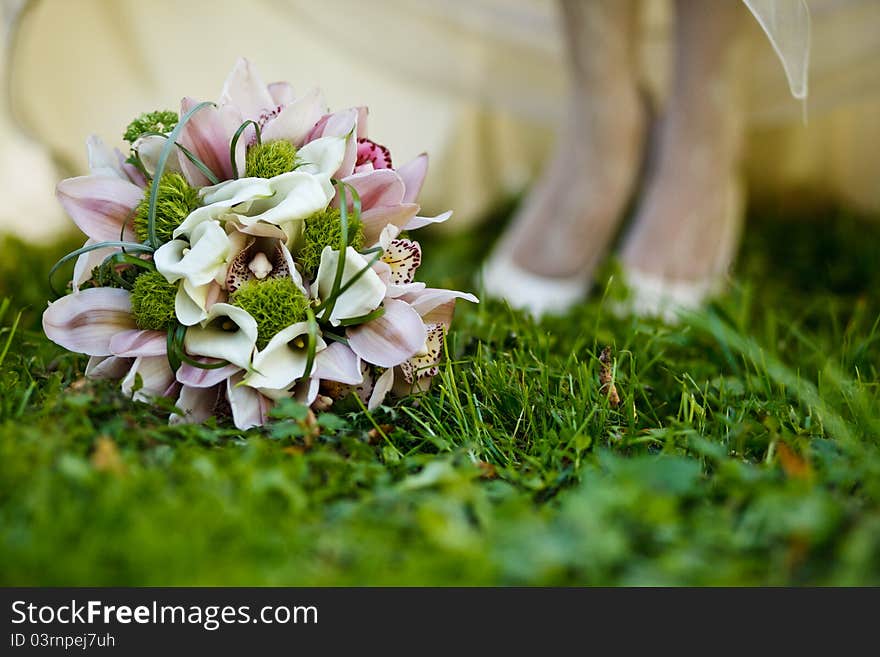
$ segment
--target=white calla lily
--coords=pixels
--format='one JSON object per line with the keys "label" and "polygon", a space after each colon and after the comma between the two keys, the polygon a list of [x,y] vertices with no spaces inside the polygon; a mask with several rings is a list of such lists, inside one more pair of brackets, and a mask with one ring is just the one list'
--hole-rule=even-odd
{"label": "white calla lily", "polygon": [[180,239],[172,240],[161,246],[153,255],[157,270],[171,283],[183,281],[178,290],[175,306],[175,311],[179,321],[185,325],[190,326],[204,319],[207,315],[206,305],[209,285],[215,281],[219,282],[225,278],[226,261],[231,247],[230,239],[218,222],[214,220],[200,224],[193,230],[190,243]]}
{"label": "white calla lily", "polygon": [[217,303],[212,306],[205,319],[199,325],[188,327],[184,340],[184,347],[190,355],[221,359],[245,369],[249,369],[257,338],[257,324],[251,315],[241,308],[225,303]]}
{"label": "white calla lily", "polygon": [[296,171],[319,175],[325,175],[329,178],[341,165],[346,153],[348,138],[331,136],[316,139],[303,146],[297,153],[297,160],[302,163],[297,167]]}
{"label": "white calla lily", "polygon": [[[326,317],[326,309],[320,317],[335,326],[339,325],[342,320],[363,316],[378,308],[385,296],[387,286],[369,266],[368,261],[352,247],[346,247],[342,286],[346,285],[353,277],[366,268],[366,269],[352,285],[338,296],[329,317]],[[339,262],[339,252],[327,245],[322,252],[313,292],[323,301],[331,294]]]}
{"label": "white calla lily", "polygon": [[[290,395],[287,391],[295,381],[304,375],[308,359],[308,322],[300,322],[290,326],[276,334],[262,351],[258,351],[253,357],[253,369],[243,380],[244,384],[258,389],[265,395],[271,398]],[[316,347],[316,353],[326,348],[324,340],[318,337]]]}
{"label": "white calla lily", "polygon": [[322,158],[317,165],[279,175],[270,179],[256,178],[244,178],[225,182],[202,191],[202,198],[205,205],[193,211],[174,232],[174,237],[193,234],[199,225],[213,221],[223,222],[234,219],[239,225],[246,228],[262,223],[282,227],[290,242],[299,236],[303,220],[326,207],[336,194],[328,174],[320,172],[320,168],[333,165],[335,156],[327,144],[328,148],[314,149],[313,156]]}

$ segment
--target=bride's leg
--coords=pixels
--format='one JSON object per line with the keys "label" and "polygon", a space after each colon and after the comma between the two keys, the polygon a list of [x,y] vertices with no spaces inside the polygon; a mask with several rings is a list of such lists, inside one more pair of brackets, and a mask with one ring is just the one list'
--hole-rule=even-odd
{"label": "bride's leg", "polygon": [[565,310],[587,291],[593,270],[603,257],[627,203],[641,160],[644,114],[637,87],[635,54],[636,4],[633,0],[564,0],[560,3],[571,74],[571,93],[567,115],[553,157],[540,180],[513,221],[483,271],[487,291],[536,314]]}
{"label": "bride's leg", "polygon": [[743,138],[743,115],[740,88],[743,59],[737,36],[743,13],[739,3],[728,0],[676,0],[676,43],[674,85],[660,129],[658,156],[649,171],[644,195],[622,250],[622,262],[632,291],[635,311],[671,315],[676,307],[694,307],[719,287],[734,256],[739,238],[743,196],[737,173]]}

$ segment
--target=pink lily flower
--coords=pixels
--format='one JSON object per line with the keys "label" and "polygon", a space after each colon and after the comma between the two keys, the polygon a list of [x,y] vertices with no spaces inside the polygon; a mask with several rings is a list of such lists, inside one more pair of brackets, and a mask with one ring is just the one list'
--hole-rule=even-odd
{"label": "pink lily flower", "polygon": [[[122,379],[123,392],[137,400],[146,401],[152,397],[171,395],[176,387],[176,381],[167,359],[165,332],[138,330],[131,312],[130,292],[114,288],[91,288],[68,295],[49,305],[43,315],[43,329],[48,338],[66,349],[91,356],[86,375],[92,378]],[[138,374],[143,386],[135,391],[134,386]]]}

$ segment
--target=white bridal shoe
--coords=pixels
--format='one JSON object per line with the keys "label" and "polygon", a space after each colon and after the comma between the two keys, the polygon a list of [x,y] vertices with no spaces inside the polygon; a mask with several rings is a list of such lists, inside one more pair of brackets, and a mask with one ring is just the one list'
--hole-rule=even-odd
{"label": "white bridal shoe", "polygon": [[569,278],[547,277],[532,273],[515,264],[511,256],[497,249],[482,268],[482,277],[485,290],[491,296],[505,300],[513,307],[529,311],[536,319],[546,314],[561,314],[585,297],[590,283],[586,277],[573,277]]}

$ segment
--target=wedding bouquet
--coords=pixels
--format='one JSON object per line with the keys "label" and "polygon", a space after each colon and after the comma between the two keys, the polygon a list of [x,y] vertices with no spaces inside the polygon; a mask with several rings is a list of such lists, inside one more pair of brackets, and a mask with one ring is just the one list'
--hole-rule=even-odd
{"label": "wedding bouquet", "polygon": [[140,115],[124,131],[130,154],[110,150],[94,135],[88,142],[90,175],[63,180],[56,189],[59,202],[89,240],[54,266],[76,258],[69,294],[50,304],[43,316],[44,333],[58,345],[90,356],[85,373],[88,377],[120,379],[123,392],[145,402],[161,396],[177,399],[171,422],[200,422],[214,415],[230,414],[239,429],[262,425],[275,401],[292,397],[320,411],[351,394],[372,410],[390,394],[402,395],[426,389],[436,372],[457,298],[477,302],[472,294],[428,287],[414,278],[422,257],[421,246],[403,233],[450,218],[451,212],[424,218],[416,201],[427,172],[427,155],[394,169],[389,149],[367,138],[367,108],[328,113],[318,90],[297,97],[288,83],[264,84],[249,61],[239,60],[226,80],[218,103],[183,98],[179,114],[161,110]]}

